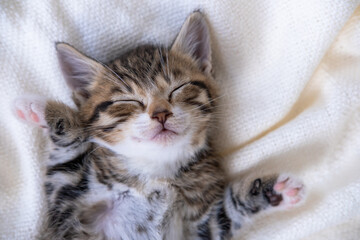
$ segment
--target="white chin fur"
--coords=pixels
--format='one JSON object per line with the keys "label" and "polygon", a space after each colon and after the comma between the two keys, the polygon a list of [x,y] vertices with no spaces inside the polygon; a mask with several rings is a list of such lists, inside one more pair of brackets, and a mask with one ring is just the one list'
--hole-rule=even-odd
{"label": "white chin fur", "polygon": [[96,140],[96,143],[100,144],[125,157],[124,161],[130,173],[136,175],[138,174],[143,176],[159,178],[166,177],[173,177],[178,172],[179,168],[187,164],[198,149],[191,146],[191,138],[192,134],[188,134],[185,136],[177,136],[166,144],[160,144],[156,141],[136,140],[130,137],[128,137],[123,141],[115,145],[111,146],[100,140]]}

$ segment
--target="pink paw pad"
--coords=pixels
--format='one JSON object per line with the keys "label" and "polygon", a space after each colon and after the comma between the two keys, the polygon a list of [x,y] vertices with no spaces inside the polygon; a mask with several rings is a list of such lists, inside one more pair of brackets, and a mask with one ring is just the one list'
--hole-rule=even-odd
{"label": "pink paw pad", "polygon": [[294,177],[287,174],[283,174],[278,177],[277,181],[274,185],[274,189],[277,193],[282,195],[283,199],[279,206],[283,206],[287,208],[291,207],[297,204],[302,200],[304,199],[305,194],[305,190],[304,185],[301,181]]}
{"label": "pink paw pad", "polygon": [[45,99],[41,97],[33,96],[29,96],[27,97],[23,97],[17,98],[14,102],[14,110],[15,114],[19,119],[24,121],[28,123],[34,124],[43,128],[45,128],[47,124],[45,120],[45,115],[46,99]]}
{"label": "pink paw pad", "polygon": [[16,112],[17,116],[22,119],[25,120],[25,116],[23,112],[22,111],[17,109]]}
{"label": "pink paw pad", "polygon": [[284,194],[286,194],[291,197],[293,197],[297,195],[298,193],[298,189],[296,188],[292,189],[291,189]]}
{"label": "pink paw pad", "polygon": [[38,115],[32,112],[30,115],[30,116],[33,122],[34,121],[35,123],[39,123],[40,119],[39,119]]}
{"label": "pink paw pad", "polygon": [[278,182],[280,183],[276,183],[274,186],[274,190],[278,191],[282,191],[285,187],[285,183],[283,182]]}

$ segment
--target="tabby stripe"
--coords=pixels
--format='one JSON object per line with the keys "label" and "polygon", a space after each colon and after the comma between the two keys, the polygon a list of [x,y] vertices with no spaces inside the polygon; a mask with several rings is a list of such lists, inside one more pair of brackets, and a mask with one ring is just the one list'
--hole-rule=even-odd
{"label": "tabby stripe", "polygon": [[176,69],[172,69],[172,73],[175,79],[180,77],[181,76],[183,72],[179,69],[175,68]]}
{"label": "tabby stripe", "polygon": [[110,189],[112,188],[112,184],[109,180],[110,178],[106,172],[105,173],[105,169],[109,169],[105,167],[102,162],[98,161],[94,161],[94,163],[96,166],[98,170],[96,172],[96,177],[99,182],[105,185]]}
{"label": "tabby stripe", "polygon": [[58,120],[55,126],[56,131],[55,132],[56,135],[63,135],[65,134],[64,129],[64,119],[60,119],[59,122]]}
{"label": "tabby stripe", "polygon": [[199,162],[201,160],[199,159],[195,159],[192,161],[190,161],[188,165],[182,166],[180,168],[176,176],[177,177],[178,177],[182,174],[186,174],[188,172],[192,170],[192,166],[193,166]]}
{"label": "tabby stripe", "polygon": [[69,161],[64,163],[60,163],[53,166],[48,169],[46,175],[49,176],[50,176],[58,172],[66,172],[70,173],[78,171],[81,167],[82,168],[87,161],[86,162],[86,157],[87,153],[86,152]]}
{"label": "tabby stripe", "polygon": [[[73,146],[69,147],[66,151],[67,152],[71,151],[79,147],[80,146],[81,146],[86,142],[87,142],[88,139],[84,139],[84,140],[77,139],[77,140],[74,144],[73,142]],[[76,143],[78,144],[75,144]]]}
{"label": "tabby stripe", "polygon": [[197,232],[200,239],[205,240],[210,240],[212,239],[211,234],[211,232],[209,224],[209,217],[205,222],[199,225],[198,228]]}
{"label": "tabby stripe", "polygon": [[184,100],[184,102],[191,102],[195,99],[198,98],[197,94],[196,96],[190,97]]}
{"label": "tabby stripe", "polygon": [[125,183],[126,179],[126,177],[124,176],[122,176],[119,174],[114,173],[111,168],[109,168],[109,172],[112,178],[121,183]]}
{"label": "tabby stripe", "polygon": [[68,184],[62,187],[58,192],[56,198],[55,205],[59,206],[62,202],[67,201],[72,201],[78,198],[89,190],[88,183],[89,182],[88,178],[89,170],[89,166],[85,164],[85,167],[81,175],[81,178],[77,184],[78,185],[74,185]]}
{"label": "tabby stripe", "polygon": [[127,116],[122,118],[118,120],[117,120],[116,124],[119,124],[125,122],[129,119],[130,116]]}
{"label": "tabby stripe", "polygon": [[[230,194],[231,200],[234,206],[235,210],[239,211],[242,215],[245,215],[245,212],[243,210],[245,209],[245,205],[239,200],[240,201],[237,201],[233,194],[233,190],[234,189],[230,188]],[[239,208],[242,207],[242,209]]]}
{"label": "tabby stripe", "polygon": [[[118,182],[125,183],[127,179],[127,177],[120,174],[114,173],[112,169],[114,169],[114,168],[109,162],[108,165],[106,167],[101,164],[103,163],[96,162],[97,168],[98,166],[99,171],[95,172],[97,173],[96,177],[97,176],[98,181],[105,185],[107,185],[110,189],[112,186],[111,181],[110,177],[111,178]],[[105,173],[105,169],[107,170]]]}
{"label": "tabby stripe", "polygon": [[212,109],[211,111],[211,107],[207,106],[204,104],[200,102],[196,101],[188,101],[187,103],[198,107],[203,113],[211,113]]}
{"label": "tabby stripe", "polygon": [[241,212],[242,215],[246,215],[245,214],[242,210],[244,210],[250,213],[255,213],[259,211],[259,209],[257,208],[252,209],[252,208],[246,206],[245,203],[244,203],[239,199],[235,199],[232,194],[232,189],[231,192],[231,197],[233,202],[236,201],[235,207],[236,206],[238,206],[242,208],[243,209],[236,208],[237,210]]}
{"label": "tabby stripe", "polygon": [[209,155],[209,152],[207,148],[202,148],[204,149],[199,150],[195,155],[192,160],[187,165],[183,166],[181,166],[176,176],[176,177],[180,177],[181,174],[185,174],[190,171],[192,170],[193,166],[196,166],[201,160]]}
{"label": "tabby stripe", "polygon": [[47,196],[51,195],[54,190],[54,185],[52,183],[48,182],[46,182],[44,186],[45,188],[45,192]]}
{"label": "tabby stripe", "polygon": [[[156,83],[156,78],[159,74],[160,68],[159,70],[158,62],[154,61],[152,62],[148,62],[148,70],[145,75],[146,77],[144,78],[147,78],[153,82],[154,83]],[[145,81],[142,82],[146,84],[144,85],[153,85],[149,83],[151,82],[149,81],[150,82]]]}
{"label": "tabby stripe", "polygon": [[110,132],[120,124],[128,120],[128,117],[125,118],[121,119],[120,119],[116,122],[112,124],[105,126],[98,127],[98,129],[102,130],[104,132]]}
{"label": "tabby stripe", "polygon": [[190,84],[191,84],[205,90],[207,93],[208,98],[211,99],[212,97],[208,88],[205,83],[204,83],[201,81],[191,81]]}
{"label": "tabby stripe", "polygon": [[[135,80],[128,74],[124,72],[120,72],[119,66],[116,63],[113,67],[113,71],[115,72],[118,77],[116,78],[120,78],[122,82],[123,81],[125,82],[124,76],[125,77],[133,81]],[[130,84],[125,84],[125,86],[128,92],[133,93],[133,89],[128,85]]]}
{"label": "tabby stripe", "polygon": [[98,172],[97,171],[96,176],[98,181],[103,184],[107,186],[109,190],[112,189],[112,185],[113,186],[111,182],[109,181],[109,177],[106,175],[102,175]]}
{"label": "tabby stripe", "polygon": [[60,147],[67,147],[73,144],[79,140],[80,139],[76,138],[72,141],[69,143],[58,143],[62,140],[64,139],[60,137],[60,138],[57,137],[53,135],[51,135],[50,138],[54,144]]}
{"label": "tabby stripe", "polygon": [[256,208],[253,209],[246,206],[245,203],[243,203],[239,198],[238,201],[237,201],[240,207],[241,205],[247,212],[254,213],[258,212],[259,210],[260,209]]}
{"label": "tabby stripe", "polygon": [[220,231],[220,235],[221,239],[226,239],[230,231],[231,225],[231,221],[227,215],[226,214],[223,202],[221,202],[219,203],[220,207],[217,211],[216,218],[218,224],[221,232]]}
{"label": "tabby stripe", "polygon": [[104,112],[109,106],[113,104],[113,102],[111,101],[106,101],[101,103],[96,106],[93,114],[90,118],[89,121],[89,123],[93,123],[95,121],[99,118],[100,112]]}
{"label": "tabby stripe", "polygon": [[233,190],[234,189],[230,188],[230,196],[233,206],[234,204],[235,209],[239,208],[237,206],[237,202],[233,194]]}
{"label": "tabby stripe", "polygon": [[[117,72],[117,73],[122,79],[127,78],[125,79],[130,80],[134,83],[139,86],[139,84],[137,80],[132,76],[129,74],[125,72]],[[129,86],[127,86],[127,90],[131,93],[133,93],[133,89]],[[130,71],[136,71],[136,69],[132,69],[130,70],[129,68]],[[135,72],[133,73],[137,74]]]}
{"label": "tabby stripe", "polygon": [[166,59],[163,55],[162,57],[162,53],[159,54],[161,54],[160,59],[160,66],[158,66],[162,72],[163,72],[165,81],[169,84],[170,84],[170,79],[166,72],[165,71],[165,67],[164,69],[165,63],[166,62],[168,61]]}
{"label": "tabby stripe", "polygon": [[58,219],[58,223],[62,223],[66,221],[66,219],[71,218],[69,217],[73,214],[74,210],[70,205],[69,207],[64,210],[60,215]]}
{"label": "tabby stripe", "polygon": [[104,132],[110,132],[119,124],[117,123],[103,127],[101,127],[101,130]]}
{"label": "tabby stripe", "polygon": [[123,91],[118,87],[114,87],[112,88],[111,89],[111,94],[118,93],[123,93]]}

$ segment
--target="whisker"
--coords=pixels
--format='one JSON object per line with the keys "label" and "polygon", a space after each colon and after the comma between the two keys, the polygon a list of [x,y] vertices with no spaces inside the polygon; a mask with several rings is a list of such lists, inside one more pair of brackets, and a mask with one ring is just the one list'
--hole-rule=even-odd
{"label": "whisker", "polygon": [[169,58],[168,57],[169,53],[167,50],[166,54],[167,64],[167,72],[169,78],[170,76],[170,69],[169,62]]}
{"label": "whisker", "polygon": [[120,85],[119,82],[118,82],[111,78],[112,76],[113,75],[108,76],[107,74],[109,73],[106,73],[106,76],[105,74],[103,79],[108,80],[113,83],[117,85]]}
{"label": "whisker", "polygon": [[[216,101],[216,100],[221,98],[225,96],[226,95],[221,95],[221,96],[214,98],[209,101],[205,103],[195,107],[188,110],[186,111],[193,111],[197,110],[202,107],[212,102]],[[212,110],[213,109],[217,107],[217,106],[212,107],[211,105]],[[185,114],[187,113],[185,112],[184,112]]]}
{"label": "whisker", "polygon": [[90,154],[91,154],[95,151],[101,147],[101,146],[98,145],[98,146],[94,148],[91,152],[90,152],[85,156],[90,156]]}

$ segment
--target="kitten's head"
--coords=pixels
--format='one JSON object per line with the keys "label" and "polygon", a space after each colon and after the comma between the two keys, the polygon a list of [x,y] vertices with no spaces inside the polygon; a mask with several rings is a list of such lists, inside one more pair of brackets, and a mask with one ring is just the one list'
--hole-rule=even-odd
{"label": "kitten's head", "polygon": [[173,175],[179,167],[187,163],[197,152],[206,147],[209,121],[211,120],[216,92],[211,74],[211,54],[209,32],[206,22],[201,13],[197,12],[189,16],[171,47],[141,46],[125,54],[121,57],[111,62],[107,66],[82,54],[69,45],[63,43],[57,44],[57,48],[60,64],[69,86],[73,89],[75,101],[79,108],[82,120],[87,125],[87,130],[93,141],[112,150],[117,153],[124,156],[129,168],[140,173],[147,173],[151,175],[166,176]]}

